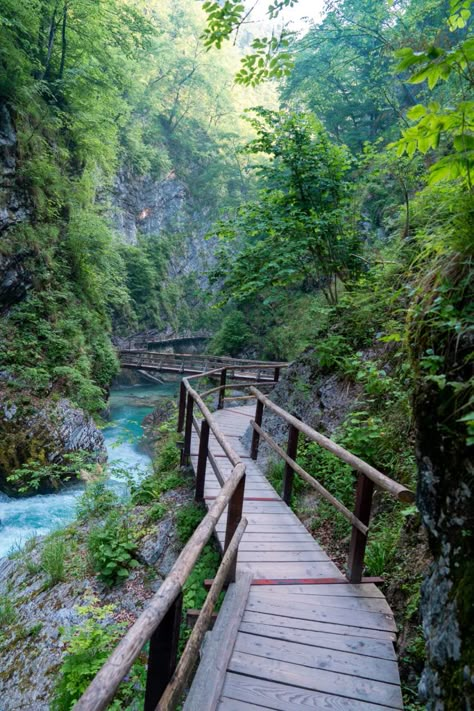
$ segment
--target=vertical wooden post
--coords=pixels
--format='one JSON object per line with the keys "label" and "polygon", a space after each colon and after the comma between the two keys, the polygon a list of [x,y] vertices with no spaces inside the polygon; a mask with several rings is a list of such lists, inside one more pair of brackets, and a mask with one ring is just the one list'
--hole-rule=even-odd
{"label": "vertical wooden post", "polygon": [[275,367],[274,372],[274,381],[276,384],[279,380],[280,374],[280,367]]}
{"label": "vertical wooden post", "polygon": [[177,431],[182,432],[184,426],[186,406],[186,389],[185,385],[182,380],[180,386],[179,405],[178,420]]}
{"label": "vertical wooden post", "polygon": [[187,402],[185,424],[184,444],[182,450],[181,465],[184,466],[188,465],[189,461],[189,457],[191,452],[191,443],[193,420],[193,409],[194,401],[192,395],[188,394],[187,398]]}
{"label": "vertical wooden post", "polygon": [[223,368],[221,372],[220,379],[220,384],[221,390],[220,388],[219,393],[218,404],[217,409],[224,409],[225,388],[227,375],[227,369]]}
{"label": "vertical wooden post", "polygon": [[[367,539],[367,535],[365,535],[353,526],[348,557],[348,569],[347,576],[350,583],[361,583],[364,566],[364,558]],[[359,472],[356,491],[356,498],[354,514],[362,523],[368,526],[370,518],[374,485],[372,481],[362,473]]]}
{"label": "vertical wooden post", "polygon": [[[285,466],[283,482],[283,489],[282,498],[289,506],[291,504],[293,483],[294,475],[294,471],[289,463],[286,463]],[[294,425],[290,425],[289,429],[287,449],[287,453],[290,458],[296,461],[299,431]]]}
{"label": "vertical wooden post", "polygon": [[[251,457],[254,461],[257,459],[260,436],[254,428],[253,432],[251,446]],[[260,400],[257,399],[255,416],[254,420],[257,425],[261,427],[262,423],[264,406]]]}
{"label": "vertical wooden post", "polygon": [[204,497],[205,477],[208,453],[209,432],[210,430],[209,425],[206,419],[202,419],[201,425],[198,460],[196,471],[195,501],[203,501]]}
{"label": "vertical wooden post", "polygon": [[[228,508],[225,539],[224,550],[224,554],[227,549],[238,526],[242,517],[243,506],[245,486],[245,473],[236,488],[229,502]],[[235,582],[237,556],[230,567],[228,576],[227,583],[231,583]]]}
{"label": "vertical wooden post", "polygon": [[182,594],[181,591],[150,639],[144,711],[155,711],[158,703],[176,668],[180,626],[182,613]]}

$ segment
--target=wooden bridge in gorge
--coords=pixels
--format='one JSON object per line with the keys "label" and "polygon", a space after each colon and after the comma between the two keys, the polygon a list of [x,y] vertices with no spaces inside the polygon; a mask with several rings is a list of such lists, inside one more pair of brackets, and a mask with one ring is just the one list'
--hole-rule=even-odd
{"label": "wooden bridge in gorge", "polygon": [[[376,579],[363,577],[365,549],[369,531],[374,486],[402,501],[413,501],[413,493],[276,405],[261,389],[260,383],[241,380],[241,375],[265,370],[265,387],[276,380],[275,364],[239,364],[236,377],[225,367],[183,378],[180,389],[178,430],[184,434],[181,446],[182,465],[192,465],[195,475],[195,498],[207,505],[207,514],[183,550],[170,573],[76,705],[76,711],[93,711],[106,708],[132,665],[149,641],[144,711],[175,709],[182,705],[183,711],[242,711],[323,709],[337,711],[380,711],[404,708],[395,648],[396,623]],[[346,570],[341,570],[303,526],[290,507],[294,477],[300,477],[350,522],[352,529]],[[179,661],[177,652],[182,614],[182,588],[211,535],[216,537],[224,554],[215,578],[207,582],[208,594]],[[352,512],[318,482],[316,472],[308,473],[297,461],[298,440],[304,439],[319,445],[350,466],[357,474]],[[278,493],[269,483],[258,463],[258,450],[262,441],[286,463],[282,491]],[[265,429],[265,410],[288,426],[287,445],[283,449]],[[246,389],[247,404],[228,400],[226,394],[238,385]],[[208,632],[219,595],[225,587],[227,593],[212,630]],[[217,392],[217,409],[212,413],[206,403]],[[241,438],[250,426],[252,435],[249,450]],[[210,377],[217,377],[220,385],[209,388]],[[205,385],[199,391],[195,387],[201,380]]]}

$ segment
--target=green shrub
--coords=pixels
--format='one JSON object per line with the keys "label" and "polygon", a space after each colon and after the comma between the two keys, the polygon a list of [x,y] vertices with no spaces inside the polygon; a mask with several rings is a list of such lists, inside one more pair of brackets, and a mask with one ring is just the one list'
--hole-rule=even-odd
{"label": "green shrub", "polygon": [[[83,625],[72,629],[63,635],[66,646],[66,654],[60,669],[54,697],[51,707],[51,711],[70,711],[103,665],[124,634],[126,624],[109,622],[113,611],[113,606],[98,607],[92,604],[87,607],[79,607],[78,611],[87,618]],[[140,660],[135,663],[127,676],[126,681],[122,682],[114,700],[108,707],[111,711],[120,711],[133,702],[139,704],[142,699],[144,684],[145,668],[143,662]]]}
{"label": "green shrub", "polygon": [[393,515],[380,517],[376,519],[369,536],[365,554],[365,566],[368,575],[375,576],[383,576],[390,572],[396,551],[402,524],[402,520],[394,511]]}
{"label": "green shrub", "polygon": [[167,512],[167,507],[163,504],[157,503],[150,507],[147,513],[148,518],[150,521],[157,522],[163,518]]}
{"label": "green shrub", "polygon": [[205,509],[203,505],[193,503],[192,503],[181,506],[177,511],[175,517],[178,537],[181,543],[185,544],[193,534],[195,530],[205,515]]}
{"label": "green shrub", "polygon": [[89,533],[88,542],[88,550],[90,561],[100,580],[110,587],[124,580],[128,577],[131,568],[137,567],[139,563],[134,559],[133,554],[137,548],[136,543],[120,512],[112,512],[107,519],[105,524],[94,529]]}
{"label": "green shrub", "polygon": [[170,472],[178,467],[180,462],[180,453],[176,445],[176,441],[177,437],[168,435],[167,440],[160,448],[159,451],[155,466],[157,471],[164,472]]}
{"label": "green shrub", "polygon": [[78,501],[76,509],[78,519],[85,521],[93,518],[101,516],[107,513],[110,509],[118,504],[118,498],[114,491],[108,485],[105,477],[87,484],[85,491]]}
{"label": "green shrub", "polygon": [[52,587],[58,583],[63,581],[65,577],[65,558],[66,548],[64,538],[57,534],[52,534],[45,543],[41,553],[41,567],[46,574],[48,579],[48,586]]}
{"label": "green shrub", "polygon": [[4,626],[12,624],[15,622],[17,614],[16,612],[14,603],[10,596],[6,594],[2,594],[0,597],[0,626]]}

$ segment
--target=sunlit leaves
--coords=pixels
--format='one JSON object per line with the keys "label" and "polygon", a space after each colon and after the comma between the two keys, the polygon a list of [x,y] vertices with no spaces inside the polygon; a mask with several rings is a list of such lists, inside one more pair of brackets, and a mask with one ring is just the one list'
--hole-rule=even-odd
{"label": "sunlit leaves", "polygon": [[282,32],[279,37],[274,36],[266,38],[258,38],[252,41],[251,47],[255,51],[244,56],[241,61],[242,67],[236,76],[236,82],[240,84],[255,86],[265,80],[271,78],[280,78],[289,75],[294,64],[292,53],[288,51],[289,43],[289,33]]}
{"label": "sunlit leaves", "polygon": [[[412,85],[427,82],[429,90],[433,90],[440,81],[446,81],[455,76],[461,91],[462,100],[452,107],[441,106],[438,102],[433,102],[426,106],[419,104],[410,109],[406,116],[416,123],[402,132],[402,138],[396,143],[399,155],[406,153],[411,156],[417,151],[424,154],[438,149],[442,141],[448,152],[430,166],[430,182],[438,182],[445,180],[465,180],[469,188],[473,188],[471,176],[474,169],[474,101],[466,100],[467,94],[471,95],[474,90],[473,66],[474,62],[474,38],[470,37],[460,42],[449,50],[433,45],[423,52],[416,52],[409,48],[405,48],[396,53],[399,58],[398,71],[412,71],[409,81]],[[451,31],[464,27],[469,19],[472,1],[451,0],[451,14],[449,24]]]}
{"label": "sunlit leaves", "polygon": [[471,16],[471,10],[472,0],[450,0],[450,10],[449,25],[451,30],[460,29],[465,27]]}
{"label": "sunlit leaves", "polygon": [[[292,55],[289,51],[289,41],[290,33],[283,30],[279,36],[275,35],[254,39],[251,46],[252,51],[242,58],[242,66],[235,79],[238,84],[254,86],[268,79],[280,79],[289,74],[293,65]],[[209,1],[204,2],[202,6],[207,16],[207,25],[202,35],[205,47],[209,49],[213,47],[220,49],[224,41],[236,36],[240,29],[251,16],[253,8],[246,10],[245,6],[238,0],[226,0],[222,3]],[[299,0],[275,0],[267,7],[267,14],[270,19],[276,18],[285,7],[293,7]]]}

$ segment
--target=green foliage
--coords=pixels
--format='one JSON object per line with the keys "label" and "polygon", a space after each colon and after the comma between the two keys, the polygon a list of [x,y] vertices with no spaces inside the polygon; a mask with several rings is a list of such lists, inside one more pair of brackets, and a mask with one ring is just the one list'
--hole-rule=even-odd
{"label": "green foliage", "polygon": [[247,146],[247,152],[257,155],[265,154],[269,160],[259,163],[258,172],[261,187],[258,202],[243,204],[233,219],[219,224],[216,229],[218,235],[228,241],[246,238],[246,245],[236,258],[230,259],[229,248],[221,253],[221,263],[214,275],[215,279],[223,280],[223,299],[246,300],[257,297],[271,297],[286,287],[297,284],[321,289],[330,304],[338,301],[338,283],[347,279],[359,270],[360,264],[356,258],[359,248],[348,210],[348,184],[346,176],[350,163],[346,148],[334,145],[320,122],[311,114],[268,110],[259,107],[250,121],[258,137]]}
{"label": "green foliage", "polygon": [[251,346],[252,335],[249,327],[243,314],[238,311],[231,311],[223,320],[219,330],[213,338],[209,347],[209,352],[232,357],[236,357],[240,355],[243,350]]}
{"label": "green foliage", "polygon": [[205,513],[205,509],[201,504],[191,503],[182,506],[177,510],[175,516],[176,528],[179,540],[183,544],[185,544],[193,534],[199,524],[204,517]]}
{"label": "green foliage", "polygon": [[126,511],[114,511],[109,514],[104,524],[91,530],[88,539],[88,551],[91,564],[101,581],[107,585],[112,586],[124,581],[129,575],[131,569],[138,566],[138,562],[133,556],[137,546],[133,534],[128,525]]}
{"label": "green foliage", "polygon": [[147,515],[150,521],[157,522],[161,520],[166,514],[168,510],[165,504],[158,503],[151,506],[148,510]]}
{"label": "green foliage", "polygon": [[[434,183],[444,180],[460,179],[472,191],[472,173],[474,165],[474,101],[470,100],[474,89],[473,69],[474,65],[474,39],[463,32],[454,46],[446,48],[435,44],[428,46],[425,51],[415,51],[411,48],[400,49],[397,53],[399,60],[398,71],[404,72],[408,70],[412,73],[408,81],[412,84],[418,84],[426,81],[430,91],[434,90],[439,81],[450,82],[455,78],[457,90],[453,97],[455,104],[448,107],[437,101],[431,101],[428,105],[418,104],[409,109],[407,116],[414,124],[403,131],[402,137],[397,143],[399,154],[407,153],[410,157],[417,151],[424,153],[438,149],[443,140],[445,156],[438,156],[430,168],[430,181]],[[472,2],[451,2],[451,15],[448,20],[449,30],[454,32],[465,27],[470,18],[470,7]]]}
{"label": "green foliage", "polygon": [[15,622],[17,615],[14,602],[10,595],[6,594],[2,594],[0,597],[0,625],[5,626],[13,624]]}
{"label": "green foliage", "polygon": [[112,508],[118,504],[118,497],[108,486],[106,477],[101,477],[88,483],[84,492],[78,501],[76,510],[78,519],[85,521],[102,516],[108,512]]}
{"label": "green foliage", "polygon": [[[61,666],[55,689],[55,695],[51,707],[53,711],[70,711],[109,656],[125,632],[125,624],[113,622],[114,605],[108,605],[99,607],[95,598],[87,605],[76,609],[85,619],[82,625],[62,633],[66,646],[66,654]],[[143,662],[140,658],[133,666],[125,682],[121,684],[118,692],[109,708],[118,711],[141,699],[144,687],[145,667]]]}
{"label": "green foliage", "polygon": [[207,595],[207,591],[204,587],[204,580],[214,578],[220,562],[220,555],[211,544],[206,545],[194,567],[192,572],[185,584],[183,590],[183,609],[200,609],[204,603]]}
{"label": "green foliage", "polygon": [[[245,54],[241,60],[241,68],[236,77],[236,83],[248,86],[255,86],[268,79],[280,79],[289,74],[293,65],[293,60],[289,48],[291,34],[284,29],[278,35],[274,34],[270,37],[265,36],[254,38],[251,43],[252,52]],[[208,48],[214,47],[220,49],[224,41],[229,40],[233,34],[236,38],[241,28],[246,22],[255,6],[249,9],[239,0],[227,0],[223,3],[209,1],[203,2],[203,8],[207,15],[207,25],[203,33],[204,46]],[[284,7],[293,5],[298,0],[278,0],[268,6],[267,13],[270,18],[276,18]]]}
{"label": "green foliage", "polygon": [[47,576],[47,583],[48,587],[52,587],[57,584],[65,580],[65,567],[66,545],[64,538],[61,534],[54,533],[49,536],[44,545],[41,552],[41,567]]}

